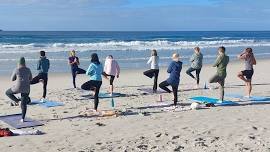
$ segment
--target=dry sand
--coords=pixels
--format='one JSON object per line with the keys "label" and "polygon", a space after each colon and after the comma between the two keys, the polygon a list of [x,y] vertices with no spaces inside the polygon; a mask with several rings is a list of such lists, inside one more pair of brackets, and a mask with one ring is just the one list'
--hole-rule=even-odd
{"label": "dry sand", "polygon": [[[179,151],[195,152],[206,151],[212,152],[239,151],[247,151],[270,152],[270,105],[267,104],[224,107],[214,107],[207,109],[171,112],[165,111],[164,108],[137,108],[156,104],[159,99],[159,95],[143,95],[137,88],[151,88],[152,80],[148,79],[142,75],[143,70],[126,70],[121,73],[120,79],[114,81],[117,87],[115,91],[127,94],[127,97],[115,98],[116,109],[123,111],[129,109],[131,110],[125,115],[121,115],[117,117],[82,117],[78,114],[88,108],[93,108],[92,100],[81,97],[83,91],[76,89],[71,89],[71,74],[49,74],[48,99],[63,102],[66,106],[51,108],[43,108],[39,106],[28,106],[27,117],[41,121],[46,125],[34,128],[47,133],[43,135],[31,136],[24,136],[0,138],[0,151],[7,152],[56,152],[61,151],[65,152],[112,151],[118,152],[131,151],[158,151],[162,152]],[[269,72],[270,60],[260,60],[255,68],[254,83],[253,95],[270,96],[270,74]],[[219,90],[186,90],[193,87],[195,82],[185,74],[186,66],[182,72],[180,89],[185,91],[179,92],[179,103],[191,103],[188,99],[193,96],[201,95],[213,97],[217,97]],[[235,62],[228,65],[228,76],[226,82],[226,92],[235,93],[240,93],[244,91],[243,84],[236,76],[237,72],[243,67],[242,63]],[[0,78],[0,115],[19,113],[20,107],[9,107],[8,101],[3,92],[12,85],[7,75]],[[204,66],[201,75],[202,88],[204,82],[215,73],[216,69],[210,66]],[[39,98],[41,95],[41,84],[31,87],[31,98]],[[101,99],[99,109],[112,109],[110,99]],[[160,72],[159,82],[165,80],[167,76],[164,68]],[[77,78],[78,86],[89,79],[83,75]],[[172,94],[163,94],[164,101],[172,103]],[[103,80],[102,92],[106,91],[109,81]],[[0,121],[0,128],[10,127]],[[31,128],[25,130],[31,130]]]}

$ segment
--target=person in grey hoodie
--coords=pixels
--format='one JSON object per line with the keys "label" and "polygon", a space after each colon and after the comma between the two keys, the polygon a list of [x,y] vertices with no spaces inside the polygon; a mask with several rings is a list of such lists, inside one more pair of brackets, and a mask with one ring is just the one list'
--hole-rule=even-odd
{"label": "person in grey hoodie", "polygon": [[[16,81],[16,84],[11,88],[6,91],[6,95],[12,100],[11,106],[17,106],[19,102],[20,100],[21,102],[22,117],[21,121],[24,122],[25,117],[27,109],[27,104],[31,102],[29,97],[30,89],[30,82],[32,79],[32,74],[30,69],[26,67],[25,60],[24,56],[23,58],[22,56],[19,61],[18,67],[15,69],[11,77],[12,82],[13,81]],[[14,95],[17,94],[18,94],[21,93],[21,99],[19,99]]]}
{"label": "person in grey hoodie", "polygon": [[36,84],[40,82],[44,83],[43,84],[43,95],[41,99],[41,102],[43,102],[46,97],[47,91],[48,76],[48,72],[50,67],[50,61],[46,58],[45,51],[40,51],[40,58],[37,65],[37,69],[39,72],[37,76],[33,78],[33,81],[32,79],[31,84]]}
{"label": "person in grey hoodie", "polygon": [[[200,79],[200,74],[202,67],[203,58],[203,54],[200,52],[200,48],[199,47],[195,47],[194,49],[194,53],[191,57],[190,59],[191,65],[191,66],[186,72],[189,76],[196,80],[197,84],[196,88],[197,87],[198,89],[199,85]],[[196,71],[196,77],[191,73],[194,71]]]}

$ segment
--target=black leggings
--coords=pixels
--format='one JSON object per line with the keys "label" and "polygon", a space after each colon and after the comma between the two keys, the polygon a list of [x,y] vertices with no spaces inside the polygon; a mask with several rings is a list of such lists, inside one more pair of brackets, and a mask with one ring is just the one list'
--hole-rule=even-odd
{"label": "black leggings", "polygon": [[32,84],[36,84],[40,82],[40,80],[43,80],[43,98],[46,98],[47,90],[48,76],[48,74],[46,73],[40,73],[35,77],[34,77],[30,83]]}
{"label": "black leggings", "polygon": [[94,109],[97,110],[99,102],[99,94],[100,88],[102,84],[102,81],[99,81],[91,80],[86,82],[80,87],[84,90],[91,90],[95,91],[94,98]]}
{"label": "black leggings", "polygon": [[154,80],[153,91],[156,92],[157,90],[157,84],[159,72],[159,69],[152,69],[145,71],[143,74],[148,77],[151,78],[153,78],[154,76]]}
{"label": "black leggings", "polygon": [[[200,75],[201,69],[195,69],[191,67],[185,72],[191,77],[192,77],[192,78],[197,80],[197,84],[199,84],[200,80]],[[192,73],[194,71],[196,71],[196,79]]]}
{"label": "black leggings", "polygon": [[75,89],[76,87],[76,78],[77,74],[85,74],[86,72],[86,71],[82,69],[77,67],[78,68],[71,68],[72,75],[73,81],[73,85]]}
{"label": "black leggings", "polygon": [[110,85],[114,85],[113,84],[115,77],[116,76],[106,74],[104,71],[102,74],[103,75],[107,77],[109,76],[110,78]]}
{"label": "black leggings", "polygon": [[17,103],[20,101],[21,101],[22,118],[23,119],[25,119],[25,117],[27,110],[27,104],[30,102],[29,93],[21,93],[21,99],[19,99],[14,95],[18,93],[14,93],[11,89],[8,89],[6,92],[6,94],[9,98]]}
{"label": "black leggings", "polygon": [[[160,83],[159,86],[159,87],[169,93],[173,92],[174,98],[174,104],[176,107],[177,104],[177,99],[178,101],[177,97],[178,99],[177,94],[178,90],[178,86],[174,86],[170,85],[167,81],[164,81]],[[171,86],[172,87],[172,91],[168,88],[167,87],[167,86]]]}

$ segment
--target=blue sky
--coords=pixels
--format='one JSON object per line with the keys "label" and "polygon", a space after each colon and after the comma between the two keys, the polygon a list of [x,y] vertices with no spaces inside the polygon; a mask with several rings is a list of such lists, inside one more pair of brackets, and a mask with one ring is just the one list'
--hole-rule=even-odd
{"label": "blue sky", "polygon": [[81,31],[85,30],[94,31],[170,31],[219,30],[270,30],[270,0],[0,0],[0,29],[9,30],[77,30]]}

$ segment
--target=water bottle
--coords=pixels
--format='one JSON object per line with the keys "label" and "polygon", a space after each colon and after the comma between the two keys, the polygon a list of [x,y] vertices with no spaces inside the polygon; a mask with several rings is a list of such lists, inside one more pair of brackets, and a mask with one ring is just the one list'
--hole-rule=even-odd
{"label": "water bottle", "polygon": [[204,85],[204,89],[207,89],[207,85],[205,81]]}
{"label": "water bottle", "polygon": [[115,107],[115,103],[113,97],[111,100],[111,107],[114,108]]}
{"label": "water bottle", "polygon": [[161,94],[160,94],[159,98],[160,96],[160,102],[163,102],[163,98]]}

